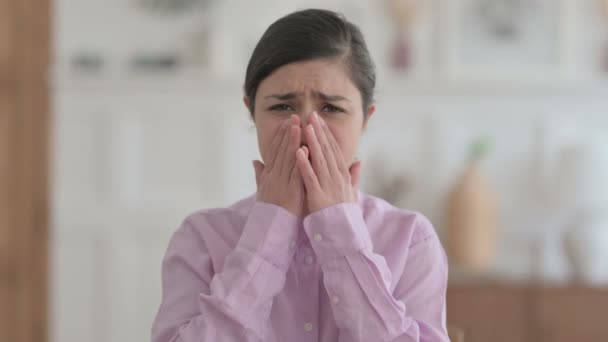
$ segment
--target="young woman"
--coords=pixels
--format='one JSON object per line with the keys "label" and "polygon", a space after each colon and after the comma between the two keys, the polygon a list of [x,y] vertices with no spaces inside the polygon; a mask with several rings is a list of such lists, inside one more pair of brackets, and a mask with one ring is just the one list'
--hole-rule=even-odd
{"label": "young woman", "polygon": [[152,331],[153,342],[314,341],[374,342],[379,341],[447,341],[446,310],[447,263],[444,251],[430,222],[420,214],[396,208],[381,200],[358,191],[361,166],[355,155],[361,135],[375,111],[373,100],[375,81],[374,66],[360,30],[338,14],[323,10],[303,10],[283,17],[269,27],[253,51],[246,73],[244,101],[256,126],[261,160],[254,162],[257,193],[227,208],[203,210],[190,215],[172,237],[162,267],[163,297]]}

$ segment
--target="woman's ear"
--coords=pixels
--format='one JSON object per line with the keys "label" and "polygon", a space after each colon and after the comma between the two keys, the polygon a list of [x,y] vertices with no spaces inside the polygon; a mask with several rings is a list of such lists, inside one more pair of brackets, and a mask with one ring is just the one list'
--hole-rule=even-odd
{"label": "woman's ear", "polygon": [[243,101],[246,107],[249,111],[251,113],[253,112],[252,107],[251,109],[250,102],[248,96],[244,95],[246,96],[243,96]]}
{"label": "woman's ear", "polygon": [[250,114],[250,116],[253,122],[255,122],[254,109],[247,95],[243,96],[243,101],[246,107]]}
{"label": "woman's ear", "polygon": [[374,114],[376,110],[375,104],[371,104],[368,109],[367,112],[366,116],[364,120],[363,129],[365,130],[370,119]]}

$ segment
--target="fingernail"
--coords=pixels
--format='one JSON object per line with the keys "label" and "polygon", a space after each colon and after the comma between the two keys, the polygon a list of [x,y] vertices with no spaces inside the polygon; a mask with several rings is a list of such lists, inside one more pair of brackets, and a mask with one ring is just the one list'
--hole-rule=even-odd
{"label": "fingernail", "polygon": [[312,115],[313,121],[317,121],[319,120],[318,113],[315,111],[313,111]]}
{"label": "fingernail", "polygon": [[306,155],[305,151],[301,148],[300,147],[297,151],[298,154],[302,155],[302,157],[306,157]]}

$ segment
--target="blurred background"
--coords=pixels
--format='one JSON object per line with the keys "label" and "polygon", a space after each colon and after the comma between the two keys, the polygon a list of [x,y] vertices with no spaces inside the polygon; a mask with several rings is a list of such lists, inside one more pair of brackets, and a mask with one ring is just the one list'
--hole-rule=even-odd
{"label": "blurred background", "polygon": [[364,136],[358,157],[363,161],[363,190],[401,207],[423,212],[435,225],[451,260],[448,299],[448,325],[466,341],[608,341],[608,162],[608,1],[592,0],[259,0],[254,2],[231,0],[54,0],[51,13],[52,30],[49,81],[51,144],[49,154],[49,340],[56,342],[146,341],[160,300],[160,264],[170,236],[187,214],[202,208],[226,206],[256,191],[251,160],[258,158],[256,132],[241,99],[246,63],[259,37],[270,23],[293,10],[314,7],[336,10],[361,27],[378,68],[377,112]]}

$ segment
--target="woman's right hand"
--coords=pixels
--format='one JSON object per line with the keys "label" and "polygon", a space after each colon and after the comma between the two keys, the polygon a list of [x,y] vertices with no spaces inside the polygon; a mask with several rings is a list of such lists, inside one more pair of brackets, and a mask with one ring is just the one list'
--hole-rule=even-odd
{"label": "woman's right hand", "polygon": [[303,217],[305,201],[303,181],[296,163],[296,153],[301,144],[301,133],[300,120],[297,115],[293,115],[284,121],[273,139],[270,149],[271,152],[267,166],[258,160],[253,161],[256,176],[257,190],[257,200],[282,207],[298,217]]}

